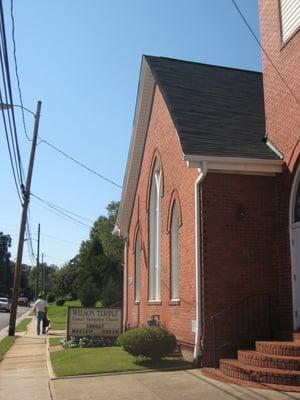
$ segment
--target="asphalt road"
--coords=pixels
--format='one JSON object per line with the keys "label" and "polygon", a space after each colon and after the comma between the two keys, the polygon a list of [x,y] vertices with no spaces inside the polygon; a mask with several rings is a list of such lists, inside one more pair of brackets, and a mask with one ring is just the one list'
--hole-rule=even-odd
{"label": "asphalt road", "polygon": [[[10,313],[7,313],[1,310],[0,313],[0,330],[1,330],[9,325]],[[23,314],[30,309],[28,308],[30,307],[24,307],[18,306],[17,313],[17,317],[21,316]]]}

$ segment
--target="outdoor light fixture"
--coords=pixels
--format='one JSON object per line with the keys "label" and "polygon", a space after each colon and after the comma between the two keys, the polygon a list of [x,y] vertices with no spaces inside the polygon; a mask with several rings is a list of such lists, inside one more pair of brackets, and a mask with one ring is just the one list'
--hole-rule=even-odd
{"label": "outdoor light fixture", "polygon": [[244,208],[245,207],[239,206],[237,214],[239,220],[243,220],[244,219],[246,215],[246,212]]}

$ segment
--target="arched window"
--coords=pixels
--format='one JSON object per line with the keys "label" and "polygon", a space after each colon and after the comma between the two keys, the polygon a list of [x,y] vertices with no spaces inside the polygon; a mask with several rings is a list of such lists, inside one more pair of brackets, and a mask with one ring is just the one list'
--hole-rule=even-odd
{"label": "arched window", "polygon": [[139,230],[136,236],[135,249],[135,300],[136,302],[140,302],[140,298],[141,278],[141,237],[140,232]]}
{"label": "arched window", "polygon": [[170,230],[171,238],[170,242],[171,246],[171,253],[170,251],[171,259],[171,296],[171,300],[179,300],[180,295],[179,290],[179,283],[180,285],[179,278],[180,265],[179,254],[179,217],[178,208],[175,202],[172,210],[171,223],[171,228]]}
{"label": "arched window", "polygon": [[160,257],[161,235],[161,204],[160,200],[161,194],[161,171],[157,162],[153,171],[151,182],[149,212],[149,284],[149,300],[160,300],[161,293],[160,292],[160,276],[161,262]]}

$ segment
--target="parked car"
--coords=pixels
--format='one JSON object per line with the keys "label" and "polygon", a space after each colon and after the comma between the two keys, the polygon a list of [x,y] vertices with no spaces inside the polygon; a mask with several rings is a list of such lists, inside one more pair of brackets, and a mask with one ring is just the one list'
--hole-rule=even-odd
{"label": "parked car", "polygon": [[10,312],[11,310],[11,304],[8,298],[2,297],[0,297],[0,310],[5,310],[3,311]]}
{"label": "parked car", "polygon": [[19,297],[18,300],[18,305],[21,306],[29,306],[30,304],[29,299],[26,297]]}

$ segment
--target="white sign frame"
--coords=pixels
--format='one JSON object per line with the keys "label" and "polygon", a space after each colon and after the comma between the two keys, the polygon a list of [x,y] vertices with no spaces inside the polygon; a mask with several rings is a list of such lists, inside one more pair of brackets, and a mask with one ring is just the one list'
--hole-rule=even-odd
{"label": "white sign frame", "polygon": [[67,333],[67,337],[68,341],[72,337],[118,337],[122,332],[122,309],[120,308],[87,307],[80,307],[68,306]]}

